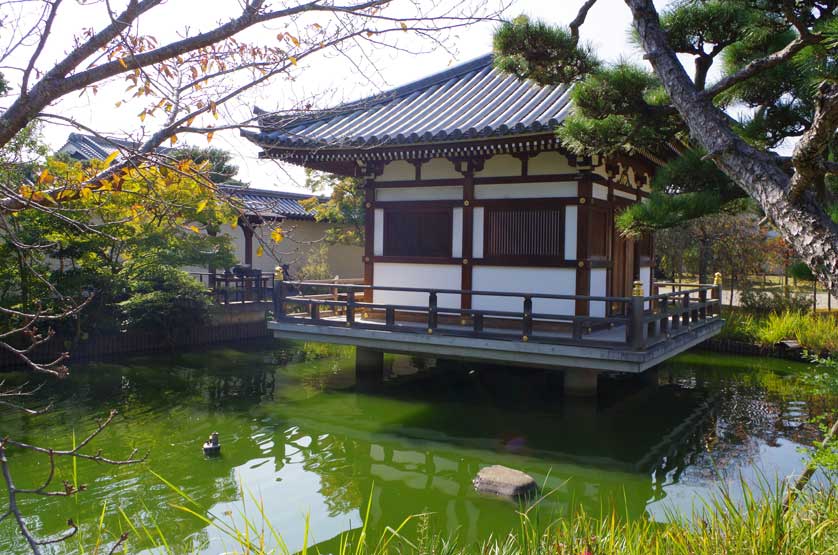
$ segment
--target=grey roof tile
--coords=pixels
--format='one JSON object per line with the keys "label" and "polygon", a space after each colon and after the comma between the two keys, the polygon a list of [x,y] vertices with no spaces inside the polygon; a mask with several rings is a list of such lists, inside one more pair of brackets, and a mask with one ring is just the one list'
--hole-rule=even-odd
{"label": "grey roof tile", "polygon": [[300,220],[314,220],[314,212],[305,209],[299,202],[312,198],[313,195],[234,186],[221,186],[219,189],[222,194],[227,196],[243,210],[245,214],[269,218],[280,218]]}
{"label": "grey roof tile", "polygon": [[263,116],[261,132],[245,136],[264,147],[311,149],[396,145],[439,140],[453,140],[523,134],[548,130],[562,122],[570,111],[570,88],[566,86],[543,86],[502,73],[493,67],[491,54],[390,91],[306,117],[282,118]]}

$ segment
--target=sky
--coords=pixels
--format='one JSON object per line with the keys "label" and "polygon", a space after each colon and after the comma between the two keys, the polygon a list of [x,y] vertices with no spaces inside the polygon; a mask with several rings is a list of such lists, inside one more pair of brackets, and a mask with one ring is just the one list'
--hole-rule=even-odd
{"label": "sky", "polygon": [[[427,76],[489,52],[495,23],[486,22],[473,25],[446,39],[444,49],[413,37],[397,38],[402,46],[415,47],[424,53],[414,54],[396,49],[382,49],[374,53],[374,72],[360,73],[345,57],[333,55],[309,57],[294,68],[293,80],[281,79],[239,98],[224,109],[224,116],[240,120],[249,116],[254,106],[269,110],[285,107],[302,99],[313,98],[319,107],[333,106],[341,102],[365,97]],[[70,95],[50,110],[67,115],[102,134],[135,135],[140,125],[136,110],[124,96],[123,85],[118,82],[100,90],[97,94]],[[623,0],[600,0],[591,11],[581,31],[582,40],[590,43],[601,58],[610,61],[627,59],[643,64],[642,55],[629,40],[630,13]],[[258,148],[239,136],[237,131],[215,133],[212,145],[230,151],[239,167],[238,178],[254,187],[291,191],[303,191],[304,177],[302,169],[286,164],[257,159]],[[187,25],[196,29],[224,19],[224,8],[237,9],[237,0],[169,0],[154,18],[148,17],[141,23],[143,31],[170,35]],[[104,1],[81,7],[71,4],[62,14],[69,25],[56,25],[42,57],[45,66],[62,56],[82,20],[86,26],[99,27],[105,20]],[[557,24],[566,24],[574,18],[583,0],[486,0],[495,5],[504,2],[509,5],[503,16],[510,19],[522,13]],[[61,126],[46,126],[45,138],[51,147],[60,149],[71,129]],[[251,33],[251,41],[270,43],[281,28],[269,26]],[[203,137],[195,136],[184,141],[200,146],[208,144]],[[116,109],[116,103],[125,101],[126,106]],[[147,121],[149,131],[154,131],[153,122]],[[665,0],[657,2],[659,8],[666,4]],[[429,0],[412,0],[421,4]]]}

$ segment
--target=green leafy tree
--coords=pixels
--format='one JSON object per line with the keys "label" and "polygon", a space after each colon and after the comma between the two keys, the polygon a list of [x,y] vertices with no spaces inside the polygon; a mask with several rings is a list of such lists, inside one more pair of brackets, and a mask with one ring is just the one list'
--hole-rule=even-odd
{"label": "green leafy tree", "polygon": [[204,174],[207,179],[216,184],[223,184],[241,186],[246,186],[246,184],[236,179],[239,168],[231,162],[232,158],[232,154],[227,151],[213,147],[206,147],[190,146],[177,149],[170,155],[177,160],[190,160],[199,165],[208,162],[208,167]]}
{"label": "green leafy tree", "polygon": [[329,244],[363,245],[364,239],[364,233],[365,211],[364,192],[359,179],[354,178],[337,176],[321,172],[306,170],[306,187],[316,194],[330,193],[328,199],[322,201],[316,197],[304,201],[303,205],[310,210],[314,210],[316,220],[329,223],[325,238]]}
{"label": "green leafy tree", "polygon": [[[579,30],[596,0],[586,0],[570,26],[557,28],[520,18],[501,26],[495,37],[496,64],[502,69],[549,84],[577,83],[572,93],[576,109],[557,132],[565,145],[575,152],[606,154],[647,152],[669,161],[655,180],[651,203],[634,207],[620,218],[621,227],[631,233],[668,227],[688,219],[729,210],[728,203],[749,195],[803,260],[823,278],[838,274],[838,227],[830,216],[834,213],[838,115],[838,64],[835,54],[838,43],[838,4],[833,0],[675,0],[659,14],[651,0],[624,0],[633,16],[635,42],[645,51],[653,72],[621,62],[614,64],[595,63],[590,47],[579,42]],[[771,150],[787,140],[797,140],[793,155],[785,159]],[[746,114],[735,120],[725,110],[736,107]],[[709,83],[713,67],[720,69],[721,78]],[[681,59],[692,58],[691,78]],[[838,284],[831,282],[832,293],[838,293]]]}

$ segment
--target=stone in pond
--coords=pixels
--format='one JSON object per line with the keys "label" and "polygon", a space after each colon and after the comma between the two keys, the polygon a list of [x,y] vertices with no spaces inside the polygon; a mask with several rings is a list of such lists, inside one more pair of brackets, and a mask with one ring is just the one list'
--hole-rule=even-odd
{"label": "stone in pond", "polygon": [[218,456],[220,453],[221,447],[219,439],[219,435],[217,432],[213,432],[210,436],[207,442],[204,443],[203,447],[203,451],[205,456]]}
{"label": "stone in pond", "polygon": [[535,492],[537,485],[534,479],[526,473],[506,467],[498,465],[493,465],[481,469],[473,481],[476,490],[480,492],[493,494],[506,497],[515,497],[524,496]]}

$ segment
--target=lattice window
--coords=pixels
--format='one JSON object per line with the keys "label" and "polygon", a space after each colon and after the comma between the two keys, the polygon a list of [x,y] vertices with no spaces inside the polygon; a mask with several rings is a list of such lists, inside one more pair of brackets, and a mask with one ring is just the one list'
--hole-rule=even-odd
{"label": "lattice window", "polygon": [[384,209],[384,256],[405,257],[450,257],[452,249],[452,212],[447,209],[420,210],[406,209]]}
{"label": "lattice window", "polygon": [[531,208],[490,208],[485,211],[485,223],[484,255],[488,258],[493,257],[516,257],[531,256],[560,257],[563,243],[563,225],[561,208]]}

